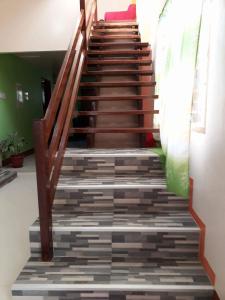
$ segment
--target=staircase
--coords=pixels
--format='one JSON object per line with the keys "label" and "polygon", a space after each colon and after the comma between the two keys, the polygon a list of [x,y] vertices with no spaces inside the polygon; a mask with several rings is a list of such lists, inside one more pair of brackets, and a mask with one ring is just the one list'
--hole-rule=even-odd
{"label": "staircase", "polygon": [[[144,95],[140,93],[142,86],[155,87],[153,79],[141,81],[139,77],[153,75],[150,63],[150,50],[146,44],[141,43],[137,23],[111,23],[97,22],[90,39],[87,61],[87,66],[82,75],[90,80],[81,83],[79,101],[91,101],[93,110],[80,111],[79,115],[94,119],[92,126],[84,128],[75,127],[70,129],[70,133],[85,133],[93,135],[94,148],[86,149],[75,149],[67,148],[65,152],[52,208],[53,260],[46,262],[41,261],[42,254],[39,219],[30,228],[31,256],[12,288],[13,299],[22,300],[173,300],[213,300],[213,288],[206,273],[199,260],[199,246],[200,230],[188,211],[188,200],[177,196],[167,190],[165,175],[158,154],[148,149],[141,148],[140,134],[159,130],[144,126],[143,116],[158,113],[152,109],[142,109],[142,100],[152,101],[157,97],[153,95]],[[89,95],[84,94],[90,88],[94,90]],[[139,67],[146,64],[145,68]]]}
{"label": "staircase", "polygon": [[[87,67],[83,73],[83,81],[80,86],[81,92],[79,99],[82,103],[89,101],[92,110],[80,111],[78,116],[85,116],[90,118],[90,126],[83,128],[72,128],[70,133],[84,133],[91,134],[93,143],[90,146],[97,148],[138,148],[143,142],[143,134],[149,132],[158,132],[157,128],[145,126],[145,118],[153,119],[153,115],[159,113],[154,108],[154,99],[158,99],[154,92],[155,84],[153,77],[154,73],[152,68],[151,51],[150,46],[146,43],[141,43],[140,35],[137,24],[132,22],[128,23],[113,23],[99,22],[94,25],[87,54]],[[148,89],[148,93],[142,94],[143,87]],[[144,108],[143,104],[143,100],[148,103]]]}

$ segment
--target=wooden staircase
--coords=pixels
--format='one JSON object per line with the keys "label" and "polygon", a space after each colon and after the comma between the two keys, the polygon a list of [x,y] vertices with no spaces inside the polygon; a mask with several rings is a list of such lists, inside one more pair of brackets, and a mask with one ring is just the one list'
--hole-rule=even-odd
{"label": "wooden staircase", "polygon": [[[154,115],[160,113],[154,109],[154,101],[157,97],[154,92],[155,84],[153,67],[152,69],[151,49],[148,43],[141,43],[138,25],[133,22],[125,24],[118,23],[110,24],[103,22],[98,22],[93,28],[89,43],[89,49],[87,53],[87,66],[83,73],[84,80],[80,85],[80,89],[82,96],[78,98],[81,101],[90,101],[92,110],[80,111],[77,116],[82,117],[89,117],[90,121],[90,127],[82,128],[72,128],[69,133],[84,133],[91,134],[91,147],[102,148],[106,147],[110,148],[123,147],[139,147],[143,142],[145,133],[152,132],[158,132],[157,128],[146,126],[144,121],[146,117],[153,120]],[[146,94],[140,93],[145,88],[149,88]],[[143,101],[149,101],[148,105],[143,105]],[[88,96],[89,92],[93,96]]]}
{"label": "wooden staircase", "polygon": [[[158,132],[159,129],[145,126],[144,117],[150,118],[160,112],[154,109],[154,100],[158,98],[154,93],[155,84],[153,71],[150,67],[151,61],[151,52],[148,45],[139,42],[138,24],[132,22],[120,23],[96,22],[96,0],[85,21],[85,1],[81,1],[81,13],[78,31],[67,53],[50,107],[44,119],[34,124],[39,205],[39,218],[30,228],[31,257],[21,272],[12,288],[13,300],[182,300],[213,300],[214,289],[199,259],[200,230],[189,211],[189,201],[172,193],[167,190],[165,174],[159,155],[149,149],[141,148],[140,134],[151,132]],[[66,148],[68,136],[79,133],[86,133],[92,136],[95,148],[85,149]],[[78,116],[94,119],[93,126],[80,128],[71,126],[71,121]],[[76,111],[76,100],[85,105],[90,104],[91,109]],[[78,45],[79,37],[85,41],[89,41],[89,47]],[[93,28],[92,36],[84,32],[84,27]],[[148,93],[142,93],[145,88],[150,89]],[[68,72],[68,64],[72,68]],[[120,36],[124,29],[125,35]]]}

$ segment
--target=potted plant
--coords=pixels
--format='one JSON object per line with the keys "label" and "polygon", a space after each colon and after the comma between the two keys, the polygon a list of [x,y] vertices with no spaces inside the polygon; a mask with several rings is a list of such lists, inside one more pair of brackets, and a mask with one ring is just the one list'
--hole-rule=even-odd
{"label": "potted plant", "polygon": [[2,168],[3,162],[2,164],[3,160],[3,155],[6,151],[7,153],[8,148],[7,144],[7,140],[5,138],[4,140],[0,140],[0,168]]}
{"label": "potted plant", "polygon": [[19,136],[17,132],[14,133],[9,135],[8,136],[6,140],[5,152],[7,152],[11,154],[11,159],[10,157],[11,162],[11,166],[14,168],[19,168],[23,167],[24,156],[21,153],[22,150],[25,144],[25,140],[24,138]]}

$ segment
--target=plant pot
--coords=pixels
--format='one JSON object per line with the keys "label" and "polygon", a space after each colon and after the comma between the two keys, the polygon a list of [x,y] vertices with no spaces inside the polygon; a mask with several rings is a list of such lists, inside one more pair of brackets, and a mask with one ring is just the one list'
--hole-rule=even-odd
{"label": "plant pot", "polygon": [[23,167],[24,156],[20,154],[16,155],[12,155],[10,159],[11,161],[11,166],[14,168],[19,168]]}

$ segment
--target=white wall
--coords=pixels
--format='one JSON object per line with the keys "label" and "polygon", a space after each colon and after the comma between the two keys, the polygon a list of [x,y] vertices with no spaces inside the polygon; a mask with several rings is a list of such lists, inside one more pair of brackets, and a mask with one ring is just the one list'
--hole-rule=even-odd
{"label": "white wall", "polygon": [[145,42],[149,42],[152,46],[153,51],[154,51],[155,39],[156,39],[157,29],[159,18],[159,16],[165,3],[165,0],[137,0],[137,19],[142,37],[142,41]]}
{"label": "white wall", "polygon": [[105,12],[120,11],[122,11],[127,10],[129,5],[130,5],[132,1],[130,0],[111,0],[98,0],[98,19],[104,19],[104,16]]}
{"label": "white wall", "polygon": [[[67,48],[73,31],[76,24],[77,17],[80,11],[79,0],[12,0],[0,0],[0,53],[10,52],[14,52],[65,51]],[[126,10],[132,1],[128,0],[108,1],[110,0],[98,0],[98,18],[103,20],[105,12],[109,11]]]}
{"label": "white wall", "polygon": [[44,51],[51,51],[66,50],[72,35],[78,13],[80,9],[79,4],[79,0],[17,0],[0,0],[0,52],[21,52]]}
{"label": "white wall", "polygon": [[194,208],[203,221],[206,225],[206,256],[211,266],[216,274],[216,288],[219,294],[221,300],[225,300],[225,86],[224,82],[225,76],[225,36],[224,32],[225,26],[225,0],[214,0],[214,7],[213,12],[214,16],[210,58],[209,80],[208,91],[208,100],[206,130],[206,134],[192,132],[191,139],[191,160],[190,164],[191,170],[190,174],[194,181]]}

